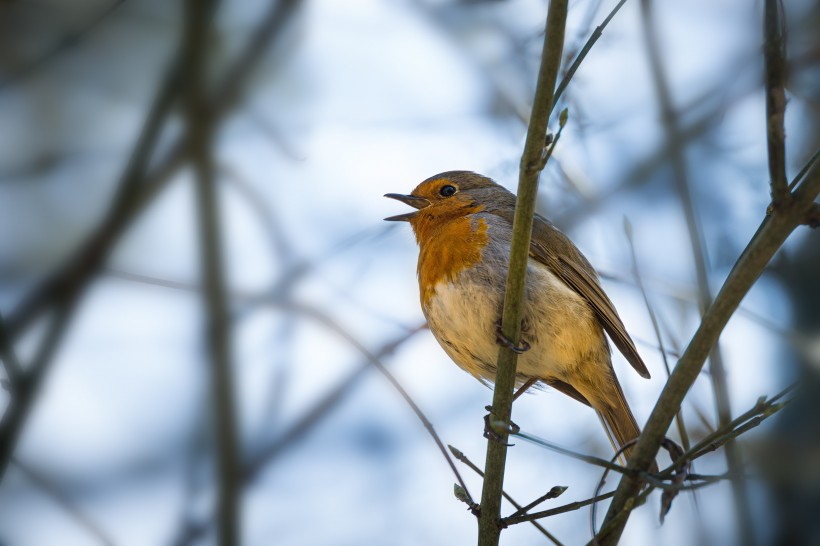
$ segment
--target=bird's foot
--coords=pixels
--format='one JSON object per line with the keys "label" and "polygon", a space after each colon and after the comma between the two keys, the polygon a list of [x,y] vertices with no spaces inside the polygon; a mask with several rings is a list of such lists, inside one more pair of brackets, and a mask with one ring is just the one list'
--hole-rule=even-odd
{"label": "bird's foot", "polygon": [[500,320],[497,324],[496,333],[496,343],[513,351],[518,354],[522,354],[530,349],[530,344],[525,340],[521,339],[519,345],[517,345],[505,336],[502,331]]}
{"label": "bird's foot", "polygon": [[[489,412],[484,417],[484,421],[485,425],[483,435],[486,439],[500,443],[504,443],[508,446],[512,446],[515,444],[506,443],[503,438],[494,428],[498,428],[498,423],[491,423],[492,411],[492,406],[489,405],[484,407]],[[515,434],[520,431],[520,427],[512,421],[508,421],[505,425],[509,433]]]}

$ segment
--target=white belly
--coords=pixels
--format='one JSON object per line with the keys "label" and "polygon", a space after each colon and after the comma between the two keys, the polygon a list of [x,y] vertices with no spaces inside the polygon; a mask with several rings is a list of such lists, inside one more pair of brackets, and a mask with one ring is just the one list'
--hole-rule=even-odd
{"label": "white belly", "polygon": [[[519,384],[529,378],[561,378],[566,376],[566,372],[591,359],[600,360],[602,349],[608,352],[601,327],[586,302],[552,273],[546,266],[530,260],[527,276],[527,301],[523,326],[523,339],[531,345],[530,350],[519,356],[517,371]],[[462,368],[484,382],[494,380],[499,347],[496,341],[496,328],[502,312],[501,289],[488,291],[485,285],[486,277],[467,270],[452,282],[442,282],[435,287],[435,293],[424,310],[425,315],[436,338],[450,357]]]}

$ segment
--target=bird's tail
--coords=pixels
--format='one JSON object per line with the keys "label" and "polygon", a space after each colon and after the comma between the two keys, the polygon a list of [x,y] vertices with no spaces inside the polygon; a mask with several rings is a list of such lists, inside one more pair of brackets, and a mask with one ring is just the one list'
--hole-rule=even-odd
{"label": "bird's tail", "polygon": [[[631,445],[624,449],[620,458],[622,464],[626,464],[634,447],[634,440],[639,437],[641,431],[626,401],[622,388],[613,374],[613,394],[602,407],[596,408],[613,448],[617,451],[631,442]],[[654,460],[649,472],[657,472],[658,468]]]}

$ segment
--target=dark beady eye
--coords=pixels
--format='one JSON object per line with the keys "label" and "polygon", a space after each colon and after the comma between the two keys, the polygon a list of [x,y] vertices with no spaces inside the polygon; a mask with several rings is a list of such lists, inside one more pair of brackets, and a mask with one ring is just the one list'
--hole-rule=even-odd
{"label": "dark beady eye", "polygon": [[441,196],[445,197],[449,197],[455,194],[457,191],[456,187],[452,186],[454,185],[446,185],[442,186],[439,192]]}

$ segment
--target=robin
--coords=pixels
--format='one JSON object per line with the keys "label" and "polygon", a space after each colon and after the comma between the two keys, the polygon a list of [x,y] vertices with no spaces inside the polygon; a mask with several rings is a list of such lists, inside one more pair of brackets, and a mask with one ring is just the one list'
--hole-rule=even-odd
{"label": "robin", "polygon": [[567,237],[542,216],[535,215],[527,269],[525,302],[520,345],[513,345],[499,332],[516,202],[516,196],[487,177],[466,170],[440,173],[422,182],[409,195],[385,194],[418,210],[384,219],[409,222],[419,245],[418,276],[422,309],[434,336],[452,361],[486,385],[495,381],[498,343],[506,344],[521,354],[518,360],[515,398],[537,383],[546,384],[597,411],[613,444],[619,449],[639,436],[640,430],[614,372],[605,331],[626,359],[643,378],[651,377],[591,264]]}

